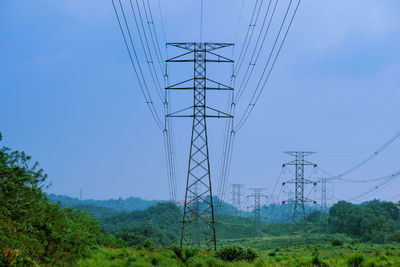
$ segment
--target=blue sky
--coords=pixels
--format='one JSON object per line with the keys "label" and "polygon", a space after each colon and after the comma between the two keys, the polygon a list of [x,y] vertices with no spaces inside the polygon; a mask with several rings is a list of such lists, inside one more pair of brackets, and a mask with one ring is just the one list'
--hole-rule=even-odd
{"label": "blue sky", "polygon": [[[1,1],[0,6],[0,130],[3,134],[3,145],[28,152],[37,160],[49,175],[52,186],[48,192],[78,197],[82,187],[85,198],[102,199],[135,196],[151,199],[168,199],[168,192],[162,135],[153,122],[134,77],[110,1],[81,0],[35,1],[22,0],[18,1]],[[270,80],[248,121],[236,135],[230,182],[245,184],[249,187],[266,187],[271,194],[282,164],[291,159],[282,151],[291,150],[310,150],[318,152],[309,158],[322,168],[336,174],[346,170],[365,158],[399,130],[398,122],[400,91],[400,52],[398,48],[400,39],[400,2],[393,0],[374,1],[370,0],[303,0],[289,35]],[[199,0],[160,0],[167,41],[197,41],[199,37]],[[233,42],[239,19],[241,0],[204,0],[204,40],[212,42]],[[399,139],[376,158],[346,178],[353,179],[381,177],[398,171]],[[175,134],[179,193],[178,198],[183,198],[191,121],[175,121]],[[219,165],[223,123],[214,121],[209,125],[212,173],[215,180]],[[334,184],[336,198],[347,199],[373,187],[375,183],[355,184],[339,182]],[[243,40],[255,1],[245,0],[244,11],[237,41],[239,48]],[[399,182],[395,181],[390,186],[370,196],[390,200],[398,194]],[[155,24],[162,37],[156,0],[150,0],[154,8]],[[225,71],[214,73],[215,78],[223,81],[227,79]],[[245,94],[242,105],[238,107],[238,115],[247,104],[249,94]],[[184,75],[173,71],[170,79],[182,80]],[[185,106],[183,99],[177,98],[173,106]]]}

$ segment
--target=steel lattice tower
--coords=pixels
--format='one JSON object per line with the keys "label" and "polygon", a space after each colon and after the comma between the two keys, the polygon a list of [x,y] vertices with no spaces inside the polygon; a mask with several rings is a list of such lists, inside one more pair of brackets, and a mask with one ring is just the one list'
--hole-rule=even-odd
{"label": "steel lattice tower", "polygon": [[[327,184],[332,184],[332,182],[328,182],[329,178],[328,178],[322,177],[324,178],[319,178],[318,180],[321,185],[321,194],[320,213],[319,226],[321,233],[323,227],[322,222],[322,218],[323,220],[324,213],[328,213],[329,209],[328,208],[328,200],[329,198],[331,202],[331,198],[333,191],[331,187],[332,192],[328,189]],[[328,216],[325,216],[325,224],[326,230],[325,228],[326,233],[329,233],[329,231]]]}
{"label": "steel lattice tower", "polygon": [[169,59],[165,62],[189,62],[194,64],[194,74],[193,78],[177,83],[166,88],[166,90],[193,90],[193,105],[179,111],[166,115],[168,117],[189,117],[193,119],[186,187],[182,225],[180,241],[180,246],[199,246],[204,245],[216,249],[216,241],[214,221],[214,211],[212,193],[209,153],[207,131],[207,118],[233,118],[228,114],[211,107],[207,106],[206,93],[209,90],[233,90],[233,88],[207,78],[206,71],[207,63],[215,62],[222,63],[233,63],[233,60],[215,53],[214,51],[234,45],[227,43],[202,43],[190,42],[188,43],[166,43],[170,46],[185,50],[185,53],[179,55]]}
{"label": "steel lattice tower", "polygon": [[248,190],[252,191],[252,194],[250,194],[246,197],[249,198],[254,198],[254,205],[247,206],[249,207],[247,208],[253,208],[255,222],[259,224],[261,221],[261,197],[266,197],[266,195],[262,192],[267,189],[263,188],[251,188]]}
{"label": "steel lattice tower", "polygon": [[304,178],[305,173],[305,166],[314,166],[315,169],[317,166],[316,164],[304,160],[304,157],[312,154],[315,152],[305,152],[291,151],[289,152],[284,152],[287,154],[295,157],[295,160],[291,161],[287,163],[283,164],[283,167],[290,165],[295,166],[295,178],[291,180],[285,182],[281,185],[290,184],[294,184],[295,187],[294,197],[282,202],[294,203],[293,211],[291,221],[291,228],[289,240],[289,247],[291,244],[294,232],[294,225],[298,217],[301,216],[304,222],[304,228],[306,239],[306,243],[309,244],[309,239],[307,225],[305,206],[304,203],[310,202],[315,204],[317,202],[304,196],[305,184],[312,184],[316,185],[316,183],[310,180]]}
{"label": "steel lattice tower", "polygon": [[242,200],[243,196],[242,196],[244,185],[242,184],[231,184],[231,197],[232,205],[236,210],[235,212],[237,217],[240,213],[242,208]]}

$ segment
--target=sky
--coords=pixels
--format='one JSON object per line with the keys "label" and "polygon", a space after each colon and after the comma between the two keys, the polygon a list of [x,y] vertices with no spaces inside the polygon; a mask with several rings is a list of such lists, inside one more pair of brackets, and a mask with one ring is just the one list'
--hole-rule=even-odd
{"label": "sky", "polygon": [[[84,198],[103,199],[135,196],[147,199],[169,199],[162,133],[153,121],[135,78],[114,12],[111,1],[87,0],[35,0],[0,1],[0,130],[3,136],[2,145],[27,152],[36,160],[49,176],[50,187],[47,192],[78,197],[82,188]],[[265,187],[269,195],[279,193],[281,180],[290,179],[290,170],[279,180],[282,164],[293,159],[282,152],[287,150],[316,151],[308,159],[330,173],[340,174],[365,159],[400,130],[398,122],[400,91],[400,2],[395,0],[303,0],[267,85],[247,122],[236,134],[229,183],[241,183],[248,187]],[[210,42],[234,42],[236,58],[246,34],[255,0],[245,0],[241,14],[242,0],[204,0],[203,13],[203,40]],[[161,14],[156,0],[150,0],[160,42],[177,42],[200,41],[200,0],[160,0]],[[398,153],[400,140],[396,140],[373,160],[345,177],[349,179],[367,179],[389,175],[399,170]],[[178,199],[182,199],[184,194],[191,125],[190,119],[174,119],[178,192]],[[213,183],[217,183],[220,162],[224,124],[222,120],[209,121],[210,160]],[[335,201],[342,199],[348,200],[380,183],[349,183],[336,181],[333,185]],[[376,198],[393,201],[399,201],[398,190],[400,181],[394,180],[390,185],[370,194],[365,200]],[[236,112],[237,118],[241,115],[257,82],[261,69],[257,68]],[[210,78],[227,83],[230,77],[226,67],[214,66],[207,70]],[[170,66],[170,82],[184,80],[190,67]],[[172,95],[171,109],[189,106],[187,96]],[[137,35],[132,31],[143,69],[147,68]],[[210,103],[225,106],[224,97],[211,95]],[[261,53],[260,62],[265,62],[268,49]],[[283,9],[278,7],[277,18],[283,17]],[[153,91],[156,107],[163,110]],[[165,45],[161,45],[163,54],[167,57]],[[287,5],[288,1],[280,1],[280,7]],[[161,16],[164,22],[164,32],[161,26]],[[169,56],[177,52],[168,49]],[[278,179],[278,189],[273,190]],[[272,36],[266,44],[272,44]],[[276,30],[278,23],[271,28]]]}

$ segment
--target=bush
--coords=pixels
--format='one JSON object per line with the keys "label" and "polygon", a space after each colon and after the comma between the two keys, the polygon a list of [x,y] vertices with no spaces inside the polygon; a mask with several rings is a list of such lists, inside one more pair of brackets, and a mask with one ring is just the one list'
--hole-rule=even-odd
{"label": "bush", "polygon": [[273,257],[276,255],[276,252],[272,251],[268,253],[268,256]]}
{"label": "bush", "polygon": [[361,265],[364,261],[364,256],[361,254],[356,254],[351,256],[350,256],[347,261],[348,266],[351,267],[357,267],[361,266]]}
{"label": "bush", "polygon": [[142,246],[143,244],[143,247],[149,250],[153,250],[154,249],[154,245],[152,241],[148,239],[147,239],[143,242]]}
{"label": "bush", "polygon": [[242,247],[237,245],[232,245],[234,246],[229,246],[223,247],[217,250],[215,256],[225,261],[233,261],[237,260],[239,261],[241,260],[252,261],[259,256],[255,250],[248,248],[246,249]]}
{"label": "bush", "polygon": [[333,240],[332,241],[332,246],[342,246],[343,245],[343,241],[339,239],[335,239]]}
{"label": "bush", "polygon": [[[58,204],[51,203],[43,191],[46,187],[46,180],[47,176],[37,163],[31,163],[31,157],[22,152],[16,151],[3,147],[0,151],[0,249],[7,248],[20,252],[19,257],[10,260],[18,262],[20,260],[49,264],[64,261],[71,262],[79,258],[89,256],[98,245],[102,245],[109,241],[101,231],[100,223],[87,213],[68,208],[63,208]],[[3,264],[4,259],[0,259],[0,265]]]}
{"label": "bush", "polygon": [[175,245],[171,245],[169,249],[173,251],[178,258],[184,263],[186,263],[189,259],[193,257],[198,253],[199,249],[195,248],[181,248]]}
{"label": "bush", "polygon": [[400,242],[400,232],[395,232],[391,234],[388,236],[388,241],[396,242]]}

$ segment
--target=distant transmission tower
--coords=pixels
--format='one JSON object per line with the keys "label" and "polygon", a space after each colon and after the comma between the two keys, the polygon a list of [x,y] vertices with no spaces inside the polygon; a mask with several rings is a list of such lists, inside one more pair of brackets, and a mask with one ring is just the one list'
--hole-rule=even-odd
{"label": "distant transmission tower", "polygon": [[294,198],[290,198],[282,203],[294,203],[293,211],[291,221],[291,227],[289,241],[289,246],[291,245],[294,233],[294,227],[296,221],[299,217],[303,219],[304,223],[304,228],[306,243],[309,244],[309,237],[308,233],[306,213],[305,208],[305,203],[310,202],[315,204],[316,202],[304,196],[305,184],[312,184],[316,185],[316,183],[304,177],[305,166],[311,165],[315,168],[318,166],[314,163],[312,163],[304,160],[304,157],[312,154],[315,152],[305,152],[292,151],[284,153],[295,157],[295,160],[291,161],[282,165],[284,166],[291,165],[295,166],[295,178],[291,180],[285,182],[281,185],[290,184],[294,184],[295,186]]}
{"label": "distant transmission tower", "polygon": [[[330,183],[328,178],[322,177],[324,178],[321,178],[317,179],[319,183],[321,186],[321,192],[320,213],[319,224],[320,232],[326,231],[324,232],[329,233],[328,215],[327,217],[325,213],[328,213],[329,209],[328,201],[331,202],[333,191],[333,190],[326,185],[331,184],[333,183],[331,181]],[[325,218],[322,217],[324,216]]]}
{"label": "distant transmission tower", "polygon": [[262,192],[266,190],[265,188],[250,188],[249,190],[253,192],[246,197],[249,198],[254,198],[254,205],[251,205],[247,207],[249,208],[253,208],[254,215],[254,219],[257,224],[259,224],[261,221],[261,212],[262,204],[261,202],[262,198],[266,198],[267,196]]}
{"label": "distant transmission tower", "polygon": [[233,88],[207,78],[206,73],[206,69],[207,63],[215,62],[218,63],[233,63],[233,60],[215,53],[216,50],[232,46],[234,44],[224,43],[202,43],[190,42],[188,43],[167,43],[167,46],[173,47],[185,50],[184,53],[169,59],[165,62],[188,62],[194,64],[194,77],[192,78],[167,87],[166,90],[176,90],[180,91],[189,90],[193,90],[193,105],[178,111],[166,115],[166,117],[188,117],[193,118],[193,122],[190,149],[183,215],[180,246],[200,246],[201,244],[216,249],[216,241],[214,221],[214,212],[211,181],[206,118],[233,118],[228,114],[211,107],[207,106],[206,96],[206,92],[210,90],[233,90]]}
{"label": "distant transmission tower", "polygon": [[243,207],[242,198],[243,200],[243,193],[244,185],[242,184],[231,184],[231,199],[232,205],[235,209],[236,216],[240,215],[241,210]]}

